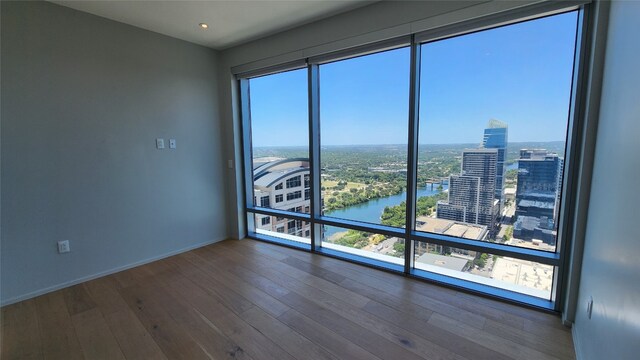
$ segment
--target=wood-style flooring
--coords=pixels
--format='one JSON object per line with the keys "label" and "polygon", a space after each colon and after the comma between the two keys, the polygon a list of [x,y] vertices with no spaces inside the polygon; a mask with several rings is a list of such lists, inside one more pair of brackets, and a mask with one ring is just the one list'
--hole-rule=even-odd
{"label": "wood-style flooring", "polygon": [[570,331],[562,325],[558,316],[516,306],[322,256],[251,240],[228,240],[8,306],[2,307],[2,359],[276,359],[390,359],[395,360],[428,359],[574,359],[574,352]]}

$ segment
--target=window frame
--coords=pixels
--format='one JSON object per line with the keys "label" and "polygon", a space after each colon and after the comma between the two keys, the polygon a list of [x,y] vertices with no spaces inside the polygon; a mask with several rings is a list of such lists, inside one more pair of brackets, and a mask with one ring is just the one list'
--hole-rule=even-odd
{"label": "window frame", "polygon": [[287,189],[300,187],[302,183],[301,176],[302,175],[296,175],[286,179],[286,186],[285,186]]}
{"label": "window frame", "polygon": [[[539,3],[496,14],[486,16],[425,31],[292,62],[246,73],[235,74],[238,81],[242,138],[243,174],[246,199],[253,199],[250,98],[249,79],[292,70],[306,69],[308,76],[309,145],[310,213],[296,213],[284,210],[262,208],[245,201],[244,211],[247,219],[245,230],[248,237],[293,247],[399,273],[420,279],[442,283],[470,291],[486,294],[509,301],[559,312],[563,305],[564,281],[567,272],[571,232],[570,225],[577,194],[577,167],[582,155],[579,148],[580,133],[583,128],[586,90],[582,88],[586,75],[589,35],[594,21],[590,14],[591,6],[587,0],[566,3],[550,2]],[[416,187],[418,143],[418,119],[420,75],[420,48],[422,44],[555,15],[578,10],[578,24],[575,49],[561,200],[556,252],[550,252],[501,244],[453,237],[445,235],[419,232],[415,229]],[[320,176],[319,65],[326,63],[404,47],[411,46],[411,66],[409,100],[409,134],[407,168],[407,227],[399,229],[388,226],[323,216],[321,206]],[[419,270],[414,267],[414,249],[417,243],[427,243],[516,258],[553,266],[554,274],[551,298],[547,300],[487,285]],[[334,226],[403,238],[411,246],[405,246],[405,259],[403,267],[328,249],[321,247],[323,225]],[[252,214],[270,215],[309,222],[311,230],[310,246],[305,246],[283,239],[256,233]]]}
{"label": "window frame", "polygon": [[260,206],[263,207],[270,207],[270,197],[269,195],[265,195],[260,197]]}
{"label": "window frame", "polygon": [[295,190],[297,191],[288,192],[286,195],[286,200],[289,201],[297,200],[302,198],[302,191],[300,190]]}

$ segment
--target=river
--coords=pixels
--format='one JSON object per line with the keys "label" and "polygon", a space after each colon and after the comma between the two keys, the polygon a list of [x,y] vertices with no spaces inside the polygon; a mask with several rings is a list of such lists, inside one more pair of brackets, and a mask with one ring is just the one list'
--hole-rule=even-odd
{"label": "river", "polygon": [[[333,217],[379,224],[381,216],[385,207],[399,205],[401,202],[406,200],[406,191],[398,194],[372,200],[346,208],[332,211],[325,213],[325,215]],[[434,185],[432,190],[430,184],[426,187],[418,188],[418,197],[433,195],[437,193],[437,185]],[[325,226],[325,236],[328,237],[340,231],[344,231],[344,229],[331,226]],[[518,169],[518,161],[506,166],[506,170]],[[443,184],[443,190],[448,189],[448,184]]]}
{"label": "river", "polygon": [[[399,205],[401,202],[406,200],[406,191],[399,194],[389,196],[368,201],[368,202],[355,205],[342,209],[331,211],[324,214],[333,217],[379,224],[381,216],[385,207]],[[418,188],[417,197],[433,195],[437,193],[437,184],[435,184],[432,191],[430,184],[426,187]],[[325,226],[325,236],[328,237],[340,231],[344,231],[344,229],[330,226]],[[448,184],[443,184],[443,190],[448,189]]]}
{"label": "river", "polygon": [[[406,200],[407,196],[407,191],[398,194],[367,201],[366,203],[350,206],[344,209],[329,211],[324,215],[338,218],[361,221],[376,224],[380,224],[380,217],[386,206],[395,206]],[[422,188],[418,188],[418,197],[433,195],[439,193],[435,184],[432,191],[430,184],[426,187]],[[325,226],[325,236],[328,237],[340,231],[345,231],[343,229],[332,226]],[[518,170],[518,163],[517,161],[512,164],[508,165],[506,170]],[[443,190],[447,190],[449,187],[448,183],[442,185]]]}

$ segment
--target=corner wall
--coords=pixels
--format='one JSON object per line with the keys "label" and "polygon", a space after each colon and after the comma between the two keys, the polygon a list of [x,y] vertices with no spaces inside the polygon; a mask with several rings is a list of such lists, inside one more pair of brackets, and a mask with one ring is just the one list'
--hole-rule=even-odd
{"label": "corner wall", "polygon": [[[226,163],[222,154],[223,135],[218,114],[217,51],[46,2],[1,2],[1,7],[1,269],[1,302],[6,304],[90,278],[226,238],[225,175]],[[71,253],[58,254],[56,244],[57,240],[71,240]],[[165,138],[167,148],[161,151],[155,148],[155,138]],[[168,138],[177,138],[177,150],[168,149]]]}
{"label": "corner wall", "polygon": [[[640,44],[637,37],[640,32],[640,3],[629,1],[611,1],[603,78],[599,120],[580,285],[575,323],[573,329],[578,359],[636,359],[640,353],[640,245],[637,228],[637,214],[640,195],[638,184],[640,177],[640,107],[638,87],[640,83]],[[592,318],[588,318],[586,309],[590,296],[593,300]]]}

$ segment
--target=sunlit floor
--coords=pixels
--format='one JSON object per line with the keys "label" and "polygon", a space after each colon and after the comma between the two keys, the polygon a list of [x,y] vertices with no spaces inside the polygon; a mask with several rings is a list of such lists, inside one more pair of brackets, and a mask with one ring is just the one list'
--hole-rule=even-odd
{"label": "sunlit floor", "polygon": [[334,259],[252,240],[229,240],[2,308],[2,359],[54,358],[119,359],[212,359],[236,358],[253,359],[574,359],[574,354],[570,331],[562,325],[558,316],[476,296]]}

